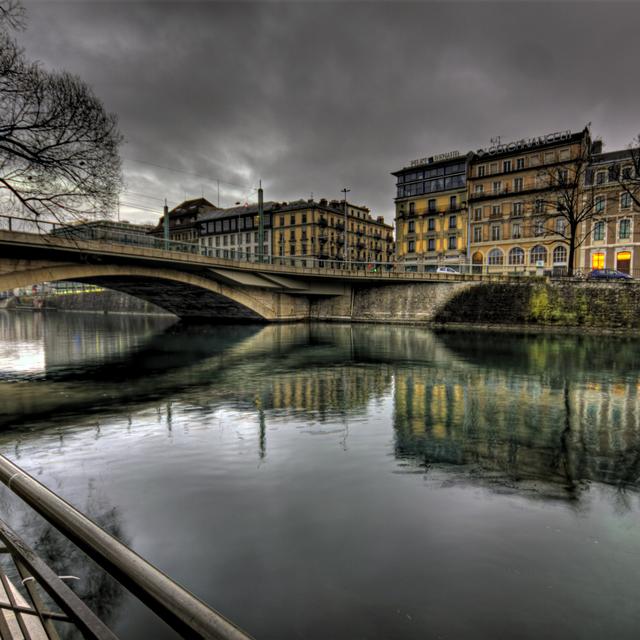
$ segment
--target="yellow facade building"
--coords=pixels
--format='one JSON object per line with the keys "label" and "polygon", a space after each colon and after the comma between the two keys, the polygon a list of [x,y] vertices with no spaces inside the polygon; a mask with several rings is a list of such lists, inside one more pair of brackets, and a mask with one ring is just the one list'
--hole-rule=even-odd
{"label": "yellow facade building", "polygon": [[406,167],[391,174],[397,177],[397,189],[395,201],[396,236],[396,256],[406,270],[434,270],[439,266],[449,265],[457,269],[467,261],[466,183],[468,156],[461,156],[458,151],[415,160]]}
{"label": "yellow facade building", "polygon": [[[300,266],[313,266],[341,268],[347,265],[353,268],[377,268],[376,265],[392,261],[394,256],[393,226],[386,223],[381,215],[374,218],[367,207],[357,205],[343,201],[322,199],[318,201],[311,199],[279,204],[271,209],[273,236],[273,263],[294,264]],[[347,228],[345,233],[345,219]]]}
{"label": "yellow facade building", "polygon": [[565,226],[554,228],[554,225],[565,225],[564,217],[553,217],[554,188],[550,186],[550,177],[562,171],[571,171],[573,165],[585,159],[585,149],[591,144],[589,132],[586,128],[579,133],[559,132],[506,144],[498,143],[475,153],[469,165],[468,187],[468,207],[470,219],[470,252],[474,271],[499,271],[533,273],[561,273],[566,271],[568,259],[567,241],[557,232],[565,230]]}

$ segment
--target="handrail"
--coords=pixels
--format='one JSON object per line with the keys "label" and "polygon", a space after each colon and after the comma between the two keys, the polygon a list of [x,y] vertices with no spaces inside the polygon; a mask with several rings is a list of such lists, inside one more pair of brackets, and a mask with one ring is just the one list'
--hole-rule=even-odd
{"label": "handrail", "polygon": [[212,640],[250,640],[250,636],[223,616],[108,533],[72,506],[4,456],[0,454],[0,480],[10,489],[114,577],[176,631],[185,637]]}

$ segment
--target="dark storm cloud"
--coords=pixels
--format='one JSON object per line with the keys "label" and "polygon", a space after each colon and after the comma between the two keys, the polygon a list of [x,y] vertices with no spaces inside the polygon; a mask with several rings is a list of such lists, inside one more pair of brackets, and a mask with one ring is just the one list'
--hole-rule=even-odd
{"label": "dark storm cloud", "polygon": [[[594,134],[603,136],[609,149],[625,146],[638,131],[635,40],[640,19],[640,7],[633,3],[503,3],[301,2],[297,3],[201,2],[27,2],[30,28],[20,37],[29,54],[49,66],[66,68],[85,78],[118,116],[127,141],[123,149],[128,190],[122,201],[158,208],[162,202],[133,194],[144,194],[175,203],[185,196],[203,195],[216,202],[216,178],[239,186],[222,185],[222,205],[256,195],[250,191],[262,177],[268,199],[291,199],[310,195],[336,197],[343,186],[350,186],[353,199],[392,219],[394,184],[389,172],[405,165],[410,159],[454,149],[464,151],[486,145],[490,136],[501,135],[504,140],[582,126],[591,120]],[[171,172],[136,160],[187,172]]]}

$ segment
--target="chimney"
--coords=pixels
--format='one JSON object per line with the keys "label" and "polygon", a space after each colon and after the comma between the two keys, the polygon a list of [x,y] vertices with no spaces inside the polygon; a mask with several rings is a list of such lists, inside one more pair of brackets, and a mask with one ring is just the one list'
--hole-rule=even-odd
{"label": "chimney", "polygon": [[601,139],[597,139],[592,141],[591,148],[591,153],[594,154],[601,154],[602,152],[603,147],[603,143]]}

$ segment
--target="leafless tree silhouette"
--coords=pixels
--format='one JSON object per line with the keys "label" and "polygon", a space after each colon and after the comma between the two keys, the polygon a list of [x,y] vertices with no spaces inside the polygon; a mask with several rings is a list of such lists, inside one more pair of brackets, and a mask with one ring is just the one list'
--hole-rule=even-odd
{"label": "leafless tree silhouette", "polygon": [[102,103],[84,81],[70,73],[45,70],[37,63],[29,61],[13,37],[12,31],[22,28],[25,16],[22,5],[17,0],[0,0],[0,199],[9,203],[11,207],[20,206],[24,216],[42,220],[43,214],[56,220],[67,220],[95,215],[108,216],[114,211],[121,184],[121,165],[118,150],[122,137],[118,130],[116,117],[106,112]]}
{"label": "leafless tree silhouette", "polygon": [[589,144],[585,141],[576,157],[558,164],[541,169],[537,179],[546,187],[545,196],[536,201],[534,214],[540,229],[540,235],[558,237],[563,239],[568,248],[567,275],[573,276],[575,256],[578,249],[587,239],[592,231],[589,221],[598,216],[593,186],[587,186],[585,179],[590,165],[591,151]]}

